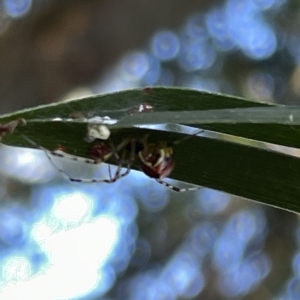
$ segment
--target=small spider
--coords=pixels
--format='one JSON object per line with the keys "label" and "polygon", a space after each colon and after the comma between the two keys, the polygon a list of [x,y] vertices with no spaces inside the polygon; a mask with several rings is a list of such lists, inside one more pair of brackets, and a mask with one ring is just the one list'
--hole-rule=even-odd
{"label": "small spider", "polygon": [[[75,182],[90,183],[101,182],[112,183],[123,177],[128,175],[135,160],[137,161],[142,171],[149,177],[154,179],[159,183],[177,192],[181,192],[200,189],[199,187],[183,188],[179,188],[164,181],[164,178],[170,175],[175,166],[175,162],[173,154],[174,147],[192,136],[189,136],[177,141],[169,143],[163,141],[156,143],[148,143],[147,139],[148,135],[143,138],[139,139],[128,138],[122,141],[119,145],[115,147],[109,138],[109,146],[103,141],[97,143],[86,153],[93,158],[91,159],[71,155],[60,150],[51,151],[39,146],[26,137],[26,140],[35,145],[36,147],[45,151],[50,161],[54,167],[64,175],[71,181]],[[115,174],[112,176],[109,164],[109,179],[97,178],[74,178],[66,173],[64,170],[56,166],[52,160],[51,155],[76,161],[88,164],[99,164],[113,158],[117,164],[117,168]],[[192,135],[197,135],[203,132],[205,130],[201,130]],[[122,168],[126,168],[122,174]]]}
{"label": "small spider", "polygon": [[[158,143],[148,143],[147,140],[148,135],[145,138],[137,142],[137,147],[132,150],[137,155],[140,167],[145,174],[149,177],[155,179],[159,183],[167,187],[176,192],[181,192],[195,190],[199,189],[199,187],[183,188],[179,188],[168,183],[163,178],[168,177],[173,170],[175,166],[175,160],[173,154],[173,148],[180,143],[192,136],[188,136],[180,140],[175,141],[170,143],[162,141]],[[205,130],[201,130],[192,135],[197,135],[203,132]]]}

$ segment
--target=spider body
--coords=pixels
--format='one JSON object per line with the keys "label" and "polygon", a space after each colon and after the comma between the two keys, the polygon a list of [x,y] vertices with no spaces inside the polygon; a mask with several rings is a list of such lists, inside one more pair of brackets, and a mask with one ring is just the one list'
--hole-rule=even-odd
{"label": "spider body", "polygon": [[173,148],[162,142],[157,145],[155,144],[150,144],[146,145],[143,149],[138,152],[138,156],[141,168],[144,173],[151,178],[158,179],[162,179],[168,176],[172,171],[174,169],[175,163],[173,156]]}
{"label": "spider body", "polygon": [[[111,139],[108,139],[109,146],[107,142],[99,141],[90,148],[87,153],[92,159],[71,155],[59,150],[51,151],[39,146],[29,139],[24,137],[26,140],[40,149],[45,151],[49,159],[53,166],[71,181],[75,182],[90,183],[101,182],[112,183],[123,177],[128,175],[135,160],[137,161],[142,171],[149,177],[154,179],[159,183],[177,192],[180,192],[199,189],[198,187],[184,188],[179,188],[168,183],[163,180],[164,178],[169,176],[175,167],[174,150],[174,146],[189,138],[190,136],[186,136],[185,138],[169,143],[163,141],[156,143],[147,143],[148,134],[145,137],[140,139],[131,138],[124,139],[120,144],[115,147]],[[102,162],[106,162],[110,159],[113,159],[117,165],[117,169],[113,177],[109,166],[109,179],[97,178],[74,178],[66,173],[64,170],[56,166],[52,160],[51,155],[52,155],[88,164],[98,164]],[[203,131],[198,131],[195,135],[200,133]],[[124,167],[125,171],[121,172]]]}
{"label": "spider body", "polygon": [[[163,142],[153,143],[147,143],[147,136],[142,139],[126,139],[115,149],[111,141],[112,148],[110,152],[115,152],[114,157],[117,158],[118,168],[114,177],[110,177],[110,181],[104,181],[107,182],[113,182],[124,176],[128,175],[131,169],[131,166],[136,159],[141,170],[149,177],[154,179],[159,183],[177,192],[180,192],[199,189],[197,187],[187,188],[179,188],[163,181],[164,178],[169,176],[173,170],[175,166],[174,152],[173,147],[180,142],[170,143]],[[107,150],[110,148],[104,148],[104,143],[95,144],[89,152],[91,155],[93,152],[93,158],[98,161],[102,160],[103,162],[105,156],[109,155],[110,151]],[[123,173],[121,173],[121,169],[125,164],[127,170]],[[118,153],[118,152],[120,152],[120,157]]]}

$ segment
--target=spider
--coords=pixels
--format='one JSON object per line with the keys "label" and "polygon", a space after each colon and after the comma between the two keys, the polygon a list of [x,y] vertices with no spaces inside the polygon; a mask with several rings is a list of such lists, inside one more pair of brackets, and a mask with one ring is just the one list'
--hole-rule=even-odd
{"label": "spider", "polygon": [[[36,147],[46,152],[47,156],[54,167],[64,175],[72,182],[92,183],[101,182],[112,183],[123,177],[127,176],[130,173],[132,165],[136,158],[142,171],[149,177],[154,179],[159,183],[172,190],[178,192],[190,191],[199,189],[199,187],[179,188],[170,184],[163,180],[171,173],[175,166],[175,161],[173,155],[173,148],[177,145],[190,137],[204,132],[204,130],[200,130],[193,134],[182,139],[172,142],[167,142],[163,141],[156,143],[148,143],[147,139],[149,135],[139,139],[132,138],[128,138],[122,141],[118,146],[114,146],[112,140],[108,138],[109,146],[104,142],[100,141],[93,146],[87,153],[92,159],[77,156],[69,154],[60,150],[50,151],[38,145],[26,137],[24,137],[25,139]],[[55,165],[51,157],[51,155],[88,164],[99,164],[107,161],[111,158],[114,158],[117,164],[117,168],[115,174],[112,176],[109,164],[109,179],[95,178],[74,178],[66,173],[64,170]],[[122,169],[124,166],[126,170],[122,174]]]}

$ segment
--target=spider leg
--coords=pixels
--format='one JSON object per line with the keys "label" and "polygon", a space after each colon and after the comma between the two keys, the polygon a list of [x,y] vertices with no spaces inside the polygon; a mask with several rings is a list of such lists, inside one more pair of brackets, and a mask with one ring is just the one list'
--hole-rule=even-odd
{"label": "spider leg", "polygon": [[67,174],[65,173],[67,172],[61,171],[66,175],[67,175],[69,180],[74,182],[91,183],[103,182],[108,183],[112,183],[116,181],[121,177],[122,177],[126,176],[129,172],[130,169],[125,172],[125,173],[121,174],[121,170],[123,165],[123,161],[120,157],[118,153],[118,152],[128,145],[128,143],[132,141],[131,139],[127,139],[122,142],[116,147],[114,145],[110,138],[109,140],[112,151],[111,153],[110,153],[105,156],[105,161],[112,156],[114,156],[118,163],[118,166],[114,176],[113,177],[111,176],[110,165],[109,166],[110,179],[94,178],[89,179],[87,178],[73,178]]}
{"label": "spider leg", "polygon": [[[110,178],[113,182],[124,176],[128,175],[130,171],[130,167],[134,159],[134,155],[133,140],[129,139],[124,140],[117,148],[114,145],[111,139],[109,140],[111,149],[112,149],[113,155],[118,163],[118,166],[114,176],[112,178],[110,164],[109,167],[109,174]],[[133,156],[131,155],[129,160],[126,165],[127,170],[123,173],[121,173],[122,168],[126,161],[125,156],[126,158],[126,152],[124,149],[122,152],[122,157],[121,159],[118,153],[118,150],[122,150],[130,141],[131,143],[131,152],[132,154],[133,151]]]}
{"label": "spider leg", "polygon": [[115,173],[113,177],[111,175],[110,164],[109,167],[109,173],[111,182],[115,182],[116,181],[120,178],[122,177],[122,175],[121,171],[123,166],[123,162],[121,161],[119,161],[116,172]]}
{"label": "spider leg", "polygon": [[121,169],[123,165],[121,161],[120,161],[118,165],[117,169],[114,175],[115,176],[112,176],[111,171],[110,164],[108,165],[109,173],[109,179],[97,178],[73,178],[70,176],[64,171],[60,169],[57,169],[66,176],[67,176],[68,179],[73,182],[90,183],[99,183],[103,182],[108,183],[113,183],[117,181],[121,177]]}
{"label": "spider leg", "polygon": [[[137,142],[133,139],[131,139],[130,142],[131,143],[130,150],[130,154],[129,159],[126,160],[127,151],[125,150],[123,150],[122,154],[122,158],[119,157],[119,154],[116,158],[118,162],[118,166],[116,171],[114,177],[111,177],[111,173],[110,166],[109,164],[109,169],[110,177],[112,181],[115,181],[121,178],[126,176],[130,173],[131,169],[131,166],[134,161],[135,157],[135,142]],[[125,164],[126,166],[126,171],[122,173],[121,172],[122,168]],[[114,147],[113,144],[110,146]]]}
{"label": "spider leg", "polygon": [[112,179],[111,169],[111,165],[109,163],[108,166],[109,178]]}
{"label": "spider leg", "polygon": [[173,146],[177,145],[186,140],[192,137],[204,132],[206,130],[199,130],[194,133],[190,135],[187,135],[181,139],[178,140],[171,143],[172,147]]}
{"label": "spider leg", "polygon": [[88,164],[97,164],[101,162],[98,162],[94,159],[90,159],[73,155],[72,155],[60,150],[57,150],[51,151],[39,145],[27,137],[26,136],[22,136],[22,137],[36,148],[41,150],[44,151],[47,156],[49,160],[52,165],[54,164],[53,160],[51,157],[51,155],[58,157],[80,162]]}
{"label": "spider leg", "polygon": [[[120,176],[122,165],[121,161],[120,163],[120,158],[118,154],[118,151],[126,146],[130,141],[130,139],[125,140],[116,147],[112,147],[112,151],[107,154],[102,158],[96,159],[90,159],[69,154],[64,152],[60,150],[51,151],[37,144],[26,136],[23,136],[24,139],[37,148],[44,151],[48,159],[55,169],[57,170],[69,180],[73,182],[92,183],[101,182],[112,183],[116,181]],[[113,155],[119,161],[118,168],[116,172],[114,177],[110,177],[109,179],[97,178],[74,178],[68,174],[61,168],[56,165],[52,159],[51,155],[71,160],[88,164],[92,164],[96,165],[107,160]]]}
{"label": "spider leg", "polygon": [[112,165],[108,164],[108,168],[109,176],[110,179],[113,183],[113,179],[115,182],[119,177],[120,170],[119,172],[120,166],[120,158],[118,153],[111,139],[109,139],[110,147],[113,153],[113,155],[117,162],[119,162],[118,167],[114,176],[115,177],[112,177],[111,170],[111,166]]}
{"label": "spider leg", "polygon": [[129,160],[127,162],[127,167],[126,165],[127,170],[123,173],[119,175],[119,178],[127,176],[130,173],[131,169],[131,165],[133,164],[135,157],[136,146],[136,142],[133,138],[131,141],[130,153]]}
{"label": "spider leg", "polygon": [[176,192],[183,192],[196,190],[201,189],[201,187],[197,187],[183,188],[179,188],[168,183],[160,179],[156,179],[157,182],[172,190]]}

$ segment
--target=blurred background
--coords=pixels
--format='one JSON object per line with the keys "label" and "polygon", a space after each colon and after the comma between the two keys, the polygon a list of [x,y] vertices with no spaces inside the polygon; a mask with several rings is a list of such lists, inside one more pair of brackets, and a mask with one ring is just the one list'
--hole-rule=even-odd
{"label": "blurred background", "polygon": [[[59,299],[138,299],[150,300],[201,299],[258,299],[287,300],[300,299],[300,224],[297,215],[202,187],[199,191],[176,194],[136,171],[113,184],[72,184],[58,173],[42,151],[11,148],[1,145],[0,230],[0,299],[54,300]],[[295,0],[160,1],[122,0],[0,0],[0,113],[51,102],[131,88],[156,85],[183,86],[199,90],[213,91],[284,104],[299,104],[300,84],[300,2]],[[107,166],[91,167],[57,158],[56,163],[69,173],[74,173],[83,177],[107,177]]]}

